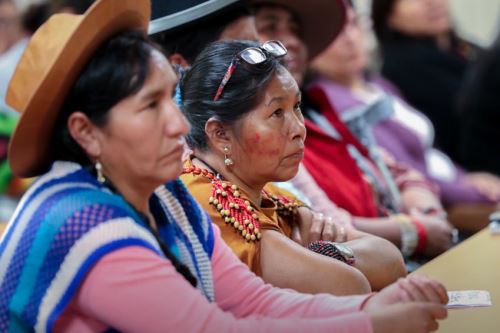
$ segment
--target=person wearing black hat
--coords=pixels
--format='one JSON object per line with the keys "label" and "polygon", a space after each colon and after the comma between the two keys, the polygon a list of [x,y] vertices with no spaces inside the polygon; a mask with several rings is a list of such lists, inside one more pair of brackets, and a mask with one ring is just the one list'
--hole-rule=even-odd
{"label": "person wearing black hat", "polygon": [[209,43],[221,39],[232,39],[257,40],[258,36],[255,27],[254,19],[247,0],[200,0],[174,1],[152,0],[152,18],[149,29],[149,36],[162,46],[172,64],[186,67],[193,63],[196,57]]}

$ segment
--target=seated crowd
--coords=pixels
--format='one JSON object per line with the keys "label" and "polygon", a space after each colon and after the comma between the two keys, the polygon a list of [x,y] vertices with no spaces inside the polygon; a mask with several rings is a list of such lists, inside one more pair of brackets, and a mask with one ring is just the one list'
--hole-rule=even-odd
{"label": "seated crowd", "polygon": [[[21,32],[18,8],[13,0],[0,0],[0,13],[12,13],[10,44],[0,49],[0,71],[9,83],[2,91],[0,122],[0,184],[10,208],[0,214],[0,332],[52,331],[57,332],[217,332],[432,332],[447,315],[448,296],[445,287],[436,280],[408,273],[487,225],[489,215],[500,208],[500,173],[487,168],[469,171],[462,166],[457,132],[461,119],[453,100],[469,68],[473,71],[479,48],[454,34],[445,0],[432,0],[433,5],[405,0],[371,0],[374,27],[384,61],[381,73],[373,72],[367,44],[368,19],[357,14],[354,2],[341,0],[221,0],[184,2],[171,0],[50,0],[38,9],[39,28],[31,34]],[[427,23],[430,10],[442,15]]]}

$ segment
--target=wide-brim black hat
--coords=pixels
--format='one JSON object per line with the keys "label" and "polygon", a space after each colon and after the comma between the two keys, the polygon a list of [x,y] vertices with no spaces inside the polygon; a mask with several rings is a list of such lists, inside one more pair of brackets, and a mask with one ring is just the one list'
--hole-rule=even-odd
{"label": "wide-brim black hat", "polygon": [[204,20],[220,15],[237,7],[241,6],[248,5],[248,0],[152,0],[151,5],[152,15],[148,33],[152,35],[162,32],[172,32],[175,30],[179,30],[188,26],[197,24]]}
{"label": "wide-brim black hat", "polygon": [[324,50],[338,35],[341,31],[346,21],[346,5],[343,0],[250,0],[252,5],[261,5],[265,4],[276,5],[289,9],[299,21],[301,29],[301,36],[308,49],[310,59],[313,58]]}

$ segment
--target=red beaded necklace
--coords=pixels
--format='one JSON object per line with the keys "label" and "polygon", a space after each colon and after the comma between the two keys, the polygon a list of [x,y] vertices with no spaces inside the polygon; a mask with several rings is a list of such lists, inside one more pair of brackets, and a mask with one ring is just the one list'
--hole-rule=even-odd
{"label": "red beaded necklace", "polygon": [[[202,175],[210,180],[212,184],[212,191],[208,202],[220,213],[226,224],[230,224],[248,241],[255,241],[261,239],[259,217],[255,209],[248,200],[242,199],[238,186],[222,180],[209,170],[193,166],[188,166],[183,169],[184,174]],[[301,206],[301,204],[284,196],[277,196],[269,193],[265,190],[262,190],[262,195],[275,203],[277,207],[277,213],[282,216],[290,216],[296,213],[297,207]]]}
{"label": "red beaded necklace", "polygon": [[209,203],[214,206],[221,215],[226,224],[230,224],[248,241],[254,241],[261,238],[259,218],[249,201],[241,198],[237,185],[231,184],[218,178],[211,172],[206,169],[202,169],[194,166],[184,167],[183,173],[187,174],[191,173],[197,175],[202,175],[210,179],[213,185],[211,195],[209,199]]}

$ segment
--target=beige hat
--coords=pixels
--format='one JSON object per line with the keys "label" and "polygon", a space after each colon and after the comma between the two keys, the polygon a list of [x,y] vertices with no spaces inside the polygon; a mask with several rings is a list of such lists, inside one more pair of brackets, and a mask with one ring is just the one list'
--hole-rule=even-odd
{"label": "beige hat", "polygon": [[147,31],[150,15],[150,0],[98,0],[83,15],[57,14],[53,16],[35,32],[22,56],[9,85],[6,100],[11,107],[22,114],[10,142],[9,151],[9,162],[14,174],[23,177],[35,176],[45,172],[50,163],[50,145],[55,124],[66,96],[83,68],[102,43],[117,33],[130,29],[139,29]]}
{"label": "beige hat", "polygon": [[301,35],[308,49],[310,60],[324,50],[337,36],[341,31],[346,21],[346,6],[343,0],[251,0],[251,3],[255,5],[265,4],[278,5],[289,9],[298,19],[301,25]]}

